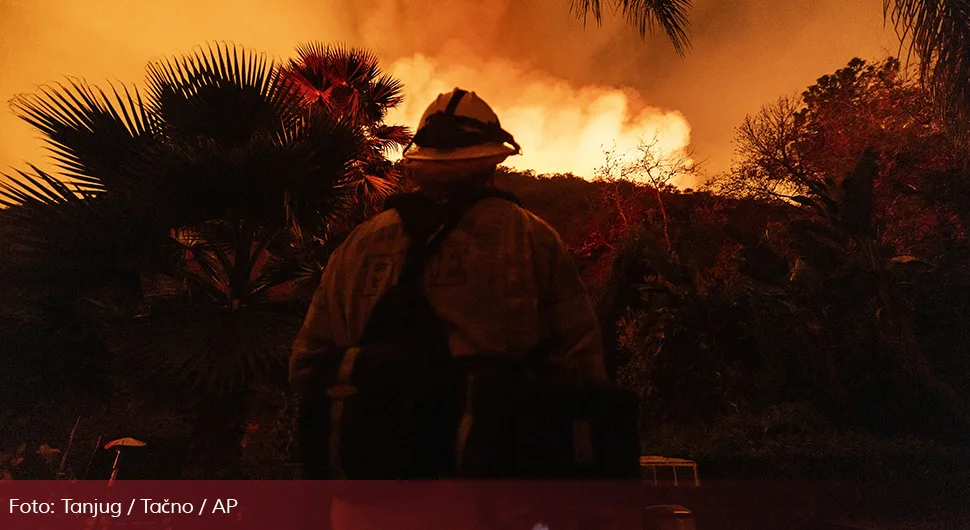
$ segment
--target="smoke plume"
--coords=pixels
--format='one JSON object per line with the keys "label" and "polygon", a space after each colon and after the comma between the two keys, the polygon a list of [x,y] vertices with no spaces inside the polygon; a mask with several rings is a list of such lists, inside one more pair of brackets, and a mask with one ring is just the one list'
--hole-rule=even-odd
{"label": "smoke plume", "polygon": [[685,118],[677,111],[664,111],[642,104],[634,91],[595,85],[577,87],[564,80],[526,70],[521,66],[504,60],[469,61],[465,64],[444,64],[423,54],[396,60],[389,68],[390,73],[403,81],[409,97],[388,119],[393,122],[416,125],[426,106],[439,94],[458,87],[474,91],[496,111],[504,128],[514,135],[523,150],[523,155],[509,158],[505,164],[523,170],[530,169],[540,173],[570,173],[589,178],[604,161],[604,149],[615,149],[620,153],[634,149],[641,137],[648,141],[657,136],[658,146],[671,153],[684,149],[689,143],[689,126]]}
{"label": "smoke plume", "polygon": [[[404,82],[407,98],[403,106],[389,116],[389,120],[415,127],[426,106],[439,94],[457,87],[476,92],[496,111],[505,129],[511,132],[523,149],[523,155],[509,158],[506,164],[521,170],[530,169],[540,173],[571,173],[589,178],[605,162],[603,150],[615,148],[619,154],[633,149],[641,138],[659,138],[658,146],[671,153],[686,148],[690,142],[690,125],[679,111],[652,107],[635,88],[615,86],[604,82],[576,82],[547,72],[569,60],[576,65],[587,65],[603,52],[612,34],[629,28],[612,26],[605,32],[582,32],[582,23],[570,15],[568,2],[514,2],[508,0],[441,3],[380,0],[371,8],[348,2],[347,6],[361,41],[392,61],[386,69]],[[575,31],[563,31],[564,25]]]}
{"label": "smoke plume", "polygon": [[[492,105],[523,148],[525,156],[509,158],[509,164],[542,172],[571,171],[586,177],[604,160],[600,151],[616,142],[618,151],[626,150],[640,136],[660,135],[664,146],[676,150],[691,142],[710,172],[727,169],[731,154],[733,129],[743,118],[779,96],[801,90],[856,57],[879,59],[896,50],[897,38],[883,27],[881,0],[794,2],[696,0],[690,14],[693,47],[684,58],[677,57],[662,35],[643,40],[620,17],[606,11],[603,27],[585,26],[569,11],[570,0],[467,0],[447,2],[427,0],[101,0],[0,0],[0,102],[66,75],[82,77],[101,85],[107,80],[137,83],[143,79],[145,65],[152,58],[192,52],[192,46],[213,41],[230,41],[281,59],[292,57],[296,43],[310,41],[337,42],[370,48],[380,56],[383,67],[405,81],[407,101],[390,119],[412,127],[433,96],[458,86],[475,91]],[[48,169],[37,133],[4,108],[0,108],[0,171],[32,161]]]}

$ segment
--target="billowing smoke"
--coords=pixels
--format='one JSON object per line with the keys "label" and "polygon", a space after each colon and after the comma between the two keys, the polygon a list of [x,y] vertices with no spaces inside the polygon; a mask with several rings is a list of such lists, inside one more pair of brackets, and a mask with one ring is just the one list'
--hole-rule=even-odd
{"label": "billowing smoke", "polygon": [[690,14],[694,48],[683,58],[675,57],[663,35],[643,40],[620,17],[607,12],[603,27],[585,27],[569,11],[569,0],[466,0],[451,2],[428,0],[196,0],[32,0],[1,3],[0,26],[0,172],[29,161],[50,169],[35,130],[15,117],[2,103],[19,92],[35,92],[39,85],[74,75],[102,85],[105,79],[132,83],[143,79],[145,64],[152,58],[190,52],[195,45],[213,41],[230,41],[281,59],[293,56],[296,43],[310,41],[339,42],[376,51],[384,67],[405,81],[408,101],[392,118],[413,127],[421,111],[436,94],[460,86],[477,92],[497,110],[504,124],[522,145],[526,156],[510,158],[511,165],[543,171],[572,171],[585,176],[603,160],[600,149],[616,140],[619,151],[659,130],[663,141],[678,147],[692,140],[709,173],[729,168],[732,130],[748,114],[781,95],[803,90],[821,76],[845,65],[851,57],[878,58],[897,48],[896,36],[884,29],[880,0],[793,2],[695,0]]}
{"label": "billowing smoke", "polygon": [[391,121],[415,127],[426,106],[439,94],[457,87],[472,90],[489,103],[498,115],[504,128],[514,135],[523,150],[523,155],[509,158],[506,164],[519,169],[532,169],[539,173],[570,173],[589,178],[604,161],[604,149],[615,149],[619,153],[632,151],[641,139],[648,142],[657,137],[657,146],[668,154],[687,148],[690,138],[690,128],[685,118],[677,111],[663,111],[643,104],[635,92],[606,86],[575,86],[567,81],[527,70],[521,66],[506,60],[468,60],[463,64],[445,63],[421,54],[396,60],[387,71],[404,82],[407,93],[406,101],[387,118]]}
{"label": "billowing smoke", "polygon": [[[621,25],[608,32],[581,32],[581,24],[569,15],[569,2],[513,2],[509,0],[475,1],[450,3],[394,0],[380,0],[364,9],[350,2],[348,8],[357,22],[359,39],[385,58],[385,69],[404,83],[407,97],[403,105],[388,117],[390,121],[415,127],[426,106],[439,94],[458,87],[475,92],[494,108],[504,128],[514,135],[524,154],[509,158],[506,164],[519,169],[531,169],[539,173],[570,173],[589,178],[605,161],[603,149],[614,149],[621,154],[635,148],[641,136],[648,141],[658,138],[657,146],[670,153],[686,148],[690,141],[690,127],[681,112],[654,108],[635,89],[615,87],[601,81],[579,83],[546,72],[604,62],[597,59],[616,30],[628,29]],[[611,57],[610,63],[618,63],[622,57]]]}

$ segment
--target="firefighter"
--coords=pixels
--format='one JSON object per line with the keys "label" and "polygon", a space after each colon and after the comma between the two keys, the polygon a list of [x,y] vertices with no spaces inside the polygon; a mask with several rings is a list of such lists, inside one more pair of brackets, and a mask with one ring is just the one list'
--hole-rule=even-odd
{"label": "firefighter", "polygon": [[[606,381],[601,333],[590,297],[558,233],[544,221],[513,201],[498,196],[476,201],[445,236],[423,272],[423,293],[447,332],[447,349],[456,358],[483,356],[525,360],[539,345],[554,376],[577,383]],[[410,242],[403,217],[393,207],[358,226],[331,256],[290,357],[290,382],[298,395],[306,389],[315,358],[351,348],[360,342],[373,308],[398,278]],[[419,194],[444,203],[493,189],[497,165],[521,151],[511,134],[503,130],[493,109],[473,92],[457,89],[438,96],[424,112],[412,143],[404,150],[402,165]],[[426,528],[430,527],[475,528],[479,508],[474,500],[446,487],[433,495],[401,500],[384,499],[380,508],[336,498],[331,508],[334,528]]]}
{"label": "firefighter", "polygon": [[[425,273],[425,293],[449,333],[449,347],[454,356],[494,355],[522,359],[541,341],[547,344],[548,361],[566,379],[606,379],[601,333],[592,302],[557,232],[540,218],[512,202],[491,197],[476,204],[446,238]],[[290,380],[298,394],[303,387],[312,358],[336,349],[352,347],[359,341],[373,306],[395,281],[408,241],[400,215],[389,209],[359,226],[331,256],[290,358]],[[493,186],[497,165],[521,151],[511,135],[501,128],[497,115],[476,93],[458,89],[441,95],[425,110],[413,142],[402,155],[406,173],[421,192],[447,201],[449,197]],[[442,126],[439,118],[453,115],[455,120]]]}

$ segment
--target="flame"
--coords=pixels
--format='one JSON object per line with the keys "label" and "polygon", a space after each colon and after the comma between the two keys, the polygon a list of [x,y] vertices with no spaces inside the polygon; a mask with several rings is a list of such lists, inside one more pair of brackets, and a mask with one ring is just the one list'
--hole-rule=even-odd
{"label": "flame", "polygon": [[387,116],[387,122],[404,124],[414,128],[428,104],[440,94],[458,87],[475,92],[495,110],[504,128],[511,133],[522,147],[522,155],[508,158],[505,165],[521,170],[531,169],[540,174],[570,173],[590,179],[605,162],[604,150],[611,150],[622,156],[633,151],[641,139],[648,142],[657,137],[656,148],[666,155],[681,153],[690,145],[690,125],[681,113],[642,105],[637,109],[638,96],[633,90],[604,86],[575,86],[568,81],[530,70],[506,60],[469,61],[465,64],[448,64],[421,53],[393,61],[386,71],[404,83],[407,98]]}

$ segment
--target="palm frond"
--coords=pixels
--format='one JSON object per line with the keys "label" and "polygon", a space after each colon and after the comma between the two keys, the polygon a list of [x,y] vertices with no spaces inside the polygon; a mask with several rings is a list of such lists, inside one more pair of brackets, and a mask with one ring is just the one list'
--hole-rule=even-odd
{"label": "palm frond", "polygon": [[282,74],[289,79],[296,89],[301,94],[303,105],[310,106],[319,104],[328,106],[329,94],[333,86],[332,76],[327,67],[325,59],[328,53],[327,46],[319,42],[310,42],[297,45],[298,59],[291,59],[286,67],[281,70]]}
{"label": "palm frond", "polygon": [[282,72],[294,85],[301,94],[304,105],[322,107],[333,115],[348,118],[357,124],[368,125],[382,120],[388,109],[398,105],[403,99],[403,85],[392,77],[381,73],[378,57],[372,52],[364,48],[348,47],[342,44],[327,45],[317,42],[301,43],[297,48],[297,58],[292,60]]}
{"label": "palm frond", "polygon": [[970,137],[970,64],[970,0],[884,0],[884,16],[893,22],[902,43],[909,42],[910,52],[915,52],[919,60],[920,77],[929,88],[950,133],[964,147]]}
{"label": "palm frond", "polygon": [[263,275],[262,270],[277,259],[268,249],[276,247],[284,232],[278,228],[267,228],[248,223],[216,221],[206,223],[196,228],[200,238],[181,242],[184,258],[180,273],[182,277],[205,294],[217,305],[228,307],[235,301],[244,304],[257,303],[256,294],[268,287],[255,279]]}
{"label": "palm frond", "polygon": [[373,84],[370,96],[372,102],[384,112],[401,104],[404,100],[404,87],[403,82],[387,74],[383,74]]}
{"label": "palm frond", "polygon": [[[360,203],[361,161],[373,160],[364,182],[377,193],[383,193],[386,177],[373,178],[390,167],[382,153],[410,137],[406,129],[381,125],[385,107],[399,102],[400,84],[380,73],[375,56],[367,52],[339,47],[326,48],[331,72],[342,80],[334,101],[359,110],[356,118],[303,106],[291,80],[266,56],[221,43],[196,50],[192,55],[151,62],[144,102],[137,91],[119,88],[104,92],[79,81],[44,89],[35,96],[22,96],[13,104],[19,115],[47,135],[57,163],[66,171],[64,179],[33,168],[7,176],[9,182],[1,184],[0,265],[20,278],[36,278],[40,284],[54,282],[66,298],[104,301],[121,281],[140,289],[141,272],[170,282],[157,301],[137,299],[140,319],[118,319],[123,356],[151,379],[216,393],[246,387],[264,375],[285,377],[286,357],[301,321],[299,311],[276,309],[273,287],[289,281],[304,287],[319,279],[320,268],[312,252],[324,253],[345,213]],[[301,252],[280,252],[284,240],[303,244]],[[189,227],[198,237],[177,237],[172,228]],[[146,261],[161,256],[169,261],[153,270]]]}
{"label": "palm frond", "polygon": [[362,156],[366,147],[366,139],[363,130],[350,124],[345,118],[336,119],[324,111],[311,111],[306,120],[279,140],[284,154],[280,160],[279,166],[287,176],[285,205],[290,227],[312,238],[327,232],[325,227],[351,203],[348,186],[352,182],[355,161]]}
{"label": "palm frond", "polygon": [[56,205],[68,203],[80,199],[80,195],[74,191],[64,182],[46,173],[31,165],[30,167],[37,175],[32,175],[21,170],[16,170],[17,175],[13,176],[6,174],[2,175],[7,179],[8,183],[0,182],[0,206],[7,207],[14,207],[38,204]]}
{"label": "palm frond", "polygon": [[263,307],[245,307],[235,310],[225,308],[189,307],[135,319],[118,329],[120,349],[117,363],[132,374],[156,384],[161,382],[174,388],[210,396],[222,395],[248,388],[257,383],[285,384],[287,362],[289,350],[302,321],[297,312]]}
{"label": "palm frond", "polygon": [[198,138],[193,142],[167,142],[157,144],[143,156],[131,163],[132,170],[137,172],[154,185],[151,191],[152,204],[145,206],[155,209],[165,220],[168,227],[194,226],[211,220],[248,218],[254,221],[282,224],[284,219],[283,200],[291,164],[288,146],[280,143],[279,138],[285,138],[289,133],[280,132],[277,136],[257,135],[241,146],[232,146],[207,138]]}
{"label": "palm frond", "polygon": [[383,200],[399,191],[402,172],[391,162],[382,156],[377,155],[364,158],[357,167],[358,177],[354,183],[358,189],[358,194],[364,197],[373,197]]}
{"label": "palm frond", "polygon": [[322,270],[319,265],[308,260],[303,256],[272,256],[261,272],[254,280],[252,284],[251,300],[262,302],[269,300],[269,292],[274,288],[290,284],[298,291],[304,290],[309,285],[311,289],[319,285],[322,274]]}
{"label": "palm frond", "polygon": [[392,163],[382,164],[380,169],[376,171],[372,170],[364,174],[364,179],[367,189],[366,193],[383,199],[392,196],[400,191],[399,182],[402,176],[399,170],[394,167]]}
{"label": "palm frond", "polygon": [[[690,46],[690,38],[688,34],[689,21],[688,12],[692,6],[692,0],[613,0],[614,7],[625,16],[629,24],[635,27],[643,38],[648,32],[652,33],[658,28],[665,32],[677,54],[683,56],[685,52]],[[586,23],[588,14],[592,14],[594,19],[597,23],[602,23],[602,13],[601,0],[571,0],[570,9]]]}
{"label": "palm frond", "polygon": [[268,292],[272,286],[287,281],[285,275],[270,272],[277,259],[269,253],[283,234],[279,229],[265,229],[253,223],[221,220],[205,223],[191,230],[195,237],[178,237],[186,254],[182,276],[205,297],[191,296],[192,290],[152,305],[149,311],[140,317],[116,325],[121,366],[146,380],[187,391],[213,396],[227,394],[261,382],[284,383],[289,348],[301,323],[301,312],[278,302]]}
{"label": "palm frond", "polygon": [[168,135],[178,140],[190,142],[199,137],[208,138],[228,146],[243,146],[256,135],[277,133],[293,122],[299,114],[299,100],[289,84],[279,73],[274,62],[264,54],[253,52],[238,46],[220,43],[198,48],[190,55],[155,61],[148,66],[148,83],[149,93]]}
{"label": "palm frond", "polygon": [[204,239],[196,239],[194,240],[180,241],[183,259],[176,274],[180,275],[190,284],[196,287],[217,304],[228,305],[229,297],[229,280],[224,262],[213,248],[214,244]]}
{"label": "palm frond", "polygon": [[42,133],[57,165],[66,172],[66,176],[90,192],[103,192],[109,189],[121,193],[127,192],[137,185],[137,176],[126,171],[125,163],[153,141],[158,128],[157,118],[142,100],[139,92],[122,86],[121,90],[112,85],[110,94],[79,79],[69,79],[67,83],[40,87],[40,94],[22,94],[12,99],[11,106],[17,115]]}
{"label": "palm frond", "polygon": [[31,278],[63,286],[71,292],[94,291],[106,286],[116,289],[119,277],[129,278],[139,266],[147,266],[149,258],[159,255],[160,236],[147,221],[137,218],[122,205],[105,196],[85,197],[57,178],[33,166],[33,174],[22,171],[6,176],[9,182],[0,187],[0,202],[5,208],[3,222],[4,255],[1,259],[7,272],[23,280]]}
{"label": "palm frond", "polygon": [[382,124],[371,128],[368,131],[369,140],[380,153],[385,156],[393,150],[406,147],[411,140],[412,135],[409,128],[405,126],[395,125],[384,125]]}

